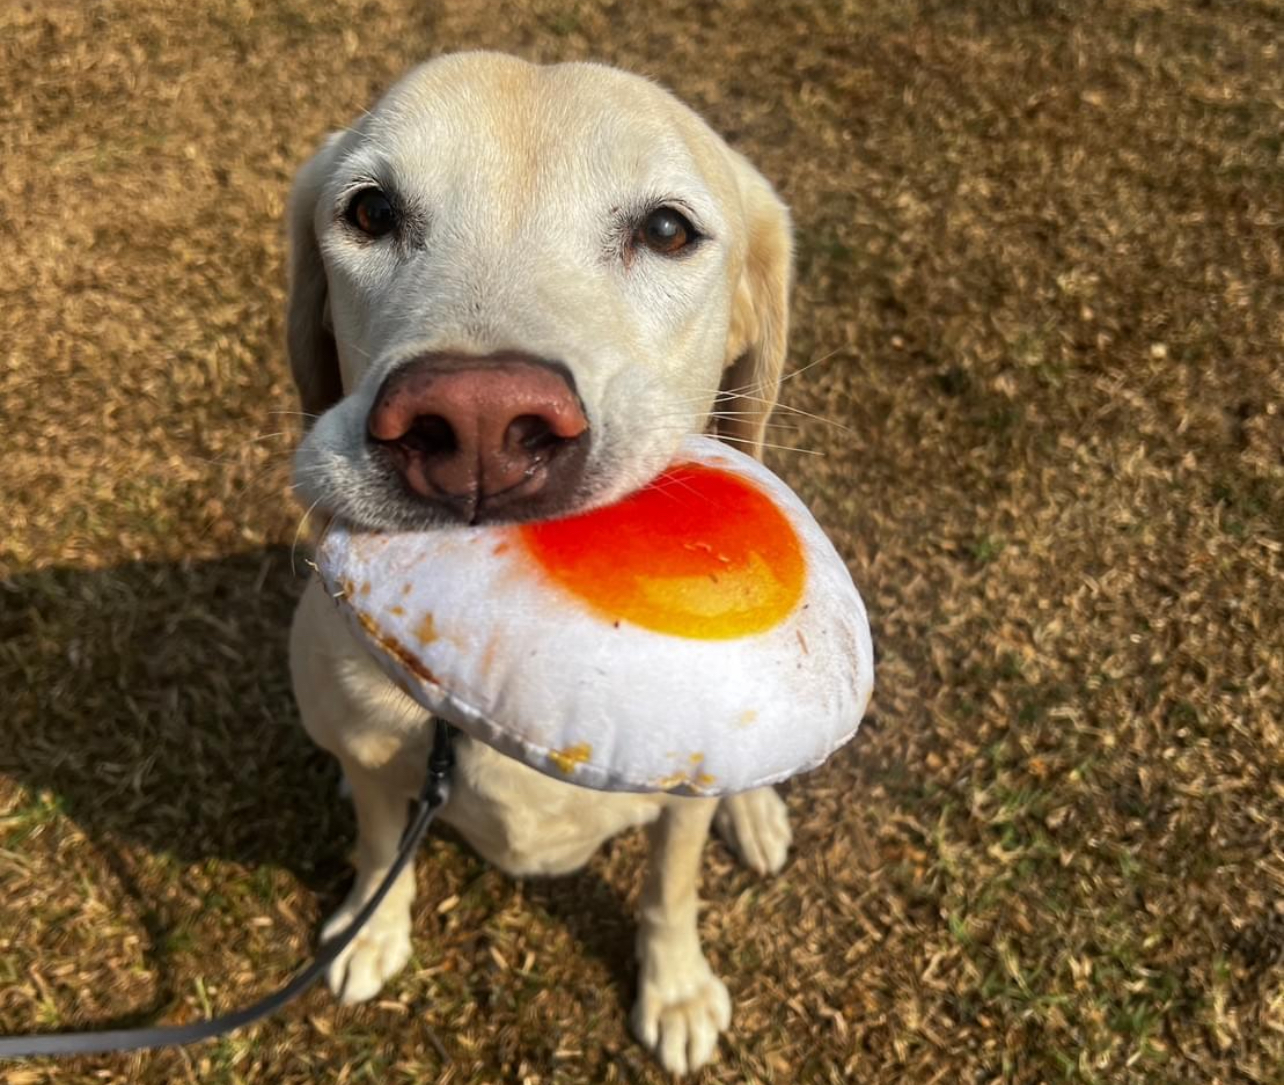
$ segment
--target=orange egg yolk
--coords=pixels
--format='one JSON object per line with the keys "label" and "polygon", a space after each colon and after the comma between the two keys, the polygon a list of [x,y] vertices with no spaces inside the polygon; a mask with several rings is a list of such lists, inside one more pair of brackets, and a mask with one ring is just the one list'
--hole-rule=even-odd
{"label": "orange egg yolk", "polygon": [[552,580],[613,622],[626,621],[657,632],[701,639],[728,639],[761,632],[778,624],[796,606],[803,589],[805,565],[799,539],[786,517],[760,489],[736,475],[704,465],[682,464],[670,468],[648,486],[617,503],[570,518],[522,525],[519,531],[527,549]]}

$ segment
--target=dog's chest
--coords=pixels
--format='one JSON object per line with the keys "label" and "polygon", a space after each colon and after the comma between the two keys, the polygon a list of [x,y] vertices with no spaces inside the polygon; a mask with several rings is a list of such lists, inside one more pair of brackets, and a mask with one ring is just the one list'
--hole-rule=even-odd
{"label": "dog's chest", "polygon": [[650,796],[595,791],[556,781],[463,735],[456,742],[456,766],[450,799],[442,818],[455,827],[484,858],[512,875],[564,873],[581,867],[604,840],[622,829],[654,820],[660,805]]}

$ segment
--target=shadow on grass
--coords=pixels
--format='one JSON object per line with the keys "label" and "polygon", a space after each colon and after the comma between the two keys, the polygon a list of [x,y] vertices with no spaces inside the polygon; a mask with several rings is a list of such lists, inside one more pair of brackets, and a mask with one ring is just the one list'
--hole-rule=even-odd
{"label": "shadow on grass", "polygon": [[[110,1022],[116,1028],[136,1023],[169,1001],[168,952],[172,914],[153,908],[133,877],[137,849],[151,853],[150,865],[215,863],[210,880],[249,886],[283,868],[318,897],[323,915],[338,904],[350,883],[349,851],[356,831],[348,802],[338,799],[338,765],[301,730],[290,687],[286,641],[293,607],[305,583],[303,562],[295,572],[286,548],[268,548],[210,561],[129,564],[101,570],[51,569],[0,580],[0,673],[5,741],[0,746],[0,772],[25,787],[30,799],[6,820],[12,825],[66,815],[92,842],[100,862],[140,908],[162,997],[155,1006]],[[588,872],[529,884],[530,897],[609,968],[625,1007],[632,1001],[632,916],[610,887]],[[8,834],[7,847],[22,850],[22,828]]]}
{"label": "shadow on grass", "polygon": [[319,870],[329,874],[340,864],[352,823],[343,803],[334,802],[337,773],[328,756],[314,747],[300,728],[289,685],[286,642],[293,605],[305,581],[292,572],[286,550],[257,550],[213,561],[174,564],[140,563],[93,571],[60,568],[17,576],[0,584],[0,685],[5,691],[5,742],[0,750],[0,770],[28,788],[39,804],[56,806],[96,842],[143,847],[183,863],[214,858],[255,866],[271,864],[287,869],[314,888]]}

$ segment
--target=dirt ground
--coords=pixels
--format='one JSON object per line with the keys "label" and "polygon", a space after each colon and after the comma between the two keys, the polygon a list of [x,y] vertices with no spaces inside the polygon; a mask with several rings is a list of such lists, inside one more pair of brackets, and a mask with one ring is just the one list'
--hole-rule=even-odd
{"label": "dirt ground", "polygon": [[[302,582],[290,564],[299,511],[288,500],[286,461],[296,428],[282,351],[283,199],[294,167],[411,63],[442,51],[487,45],[543,61],[595,57],[657,77],[698,108],[774,180],[796,214],[798,270],[791,369],[779,442],[769,461],[803,494],[838,543],[868,601],[880,657],[875,706],[857,740],[823,769],[786,787],[798,842],[785,874],[765,882],[740,869],[720,843],[707,848],[702,932],[711,962],[731,987],[736,1019],[703,1083],[1284,1082],[1284,576],[1283,6],[1276,0],[793,0],[781,4],[532,0],[37,3],[8,0],[0,9],[0,881],[0,1029],[191,1019],[266,992],[302,960],[346,884],[351,817],[335,796],[336,770],[300,733],[285,679],[285,625]],[[421,864],[414,962],[374,1005],[342,1010],[320,989],[273,1022],[186,1052],[0,1067],[0,1083],[641,1082],[666,1080],[625,1031],[642,840],[625,838],[567,880],[512,882],[446,837]]]}

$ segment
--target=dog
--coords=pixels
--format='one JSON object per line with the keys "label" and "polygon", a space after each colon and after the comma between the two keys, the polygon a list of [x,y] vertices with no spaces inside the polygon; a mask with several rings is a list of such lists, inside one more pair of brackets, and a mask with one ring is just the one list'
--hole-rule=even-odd
{"label": "dog", "polygon": [[[438,58],[410,72],[353,126],[332,134],[298,173],[289,199],[288,355],[303,410],[311,421],[295,456],[295,484],[304,504],[368,529],[394,530],[553,517],[608,503],[655,477],[689,433],[710,432],[759,453],[785,359],[792,255],[790,214],[765,178],[677,99],[645,78],[591,63],[539,66],[495,53],[464,53]],[[646,825],[652,846],[637,935],[638,989],[631,1029],[669,1072],[687,1073],[709,1062],[732,1015],[728,991],[704,958],[696,926],[701,851],[712,823],[751,869],[776,873],[792,840],[784,802],[769,788],[720,798],[594,792],[552,779],[461,736],[451,794],[441,814],[484,858],[514,876],[554,875],[575,871],[609,836]],[[304,727],[341,765],[357,812],[356,883],[322,936],[344,929],[387,872],[425,769],[429,716],[381,673],[314,577],[296,609],[290,648],[292,680]],[[410,957],[413,872],[408,870],[327,978],[346,1004],[368,1000]]]}

